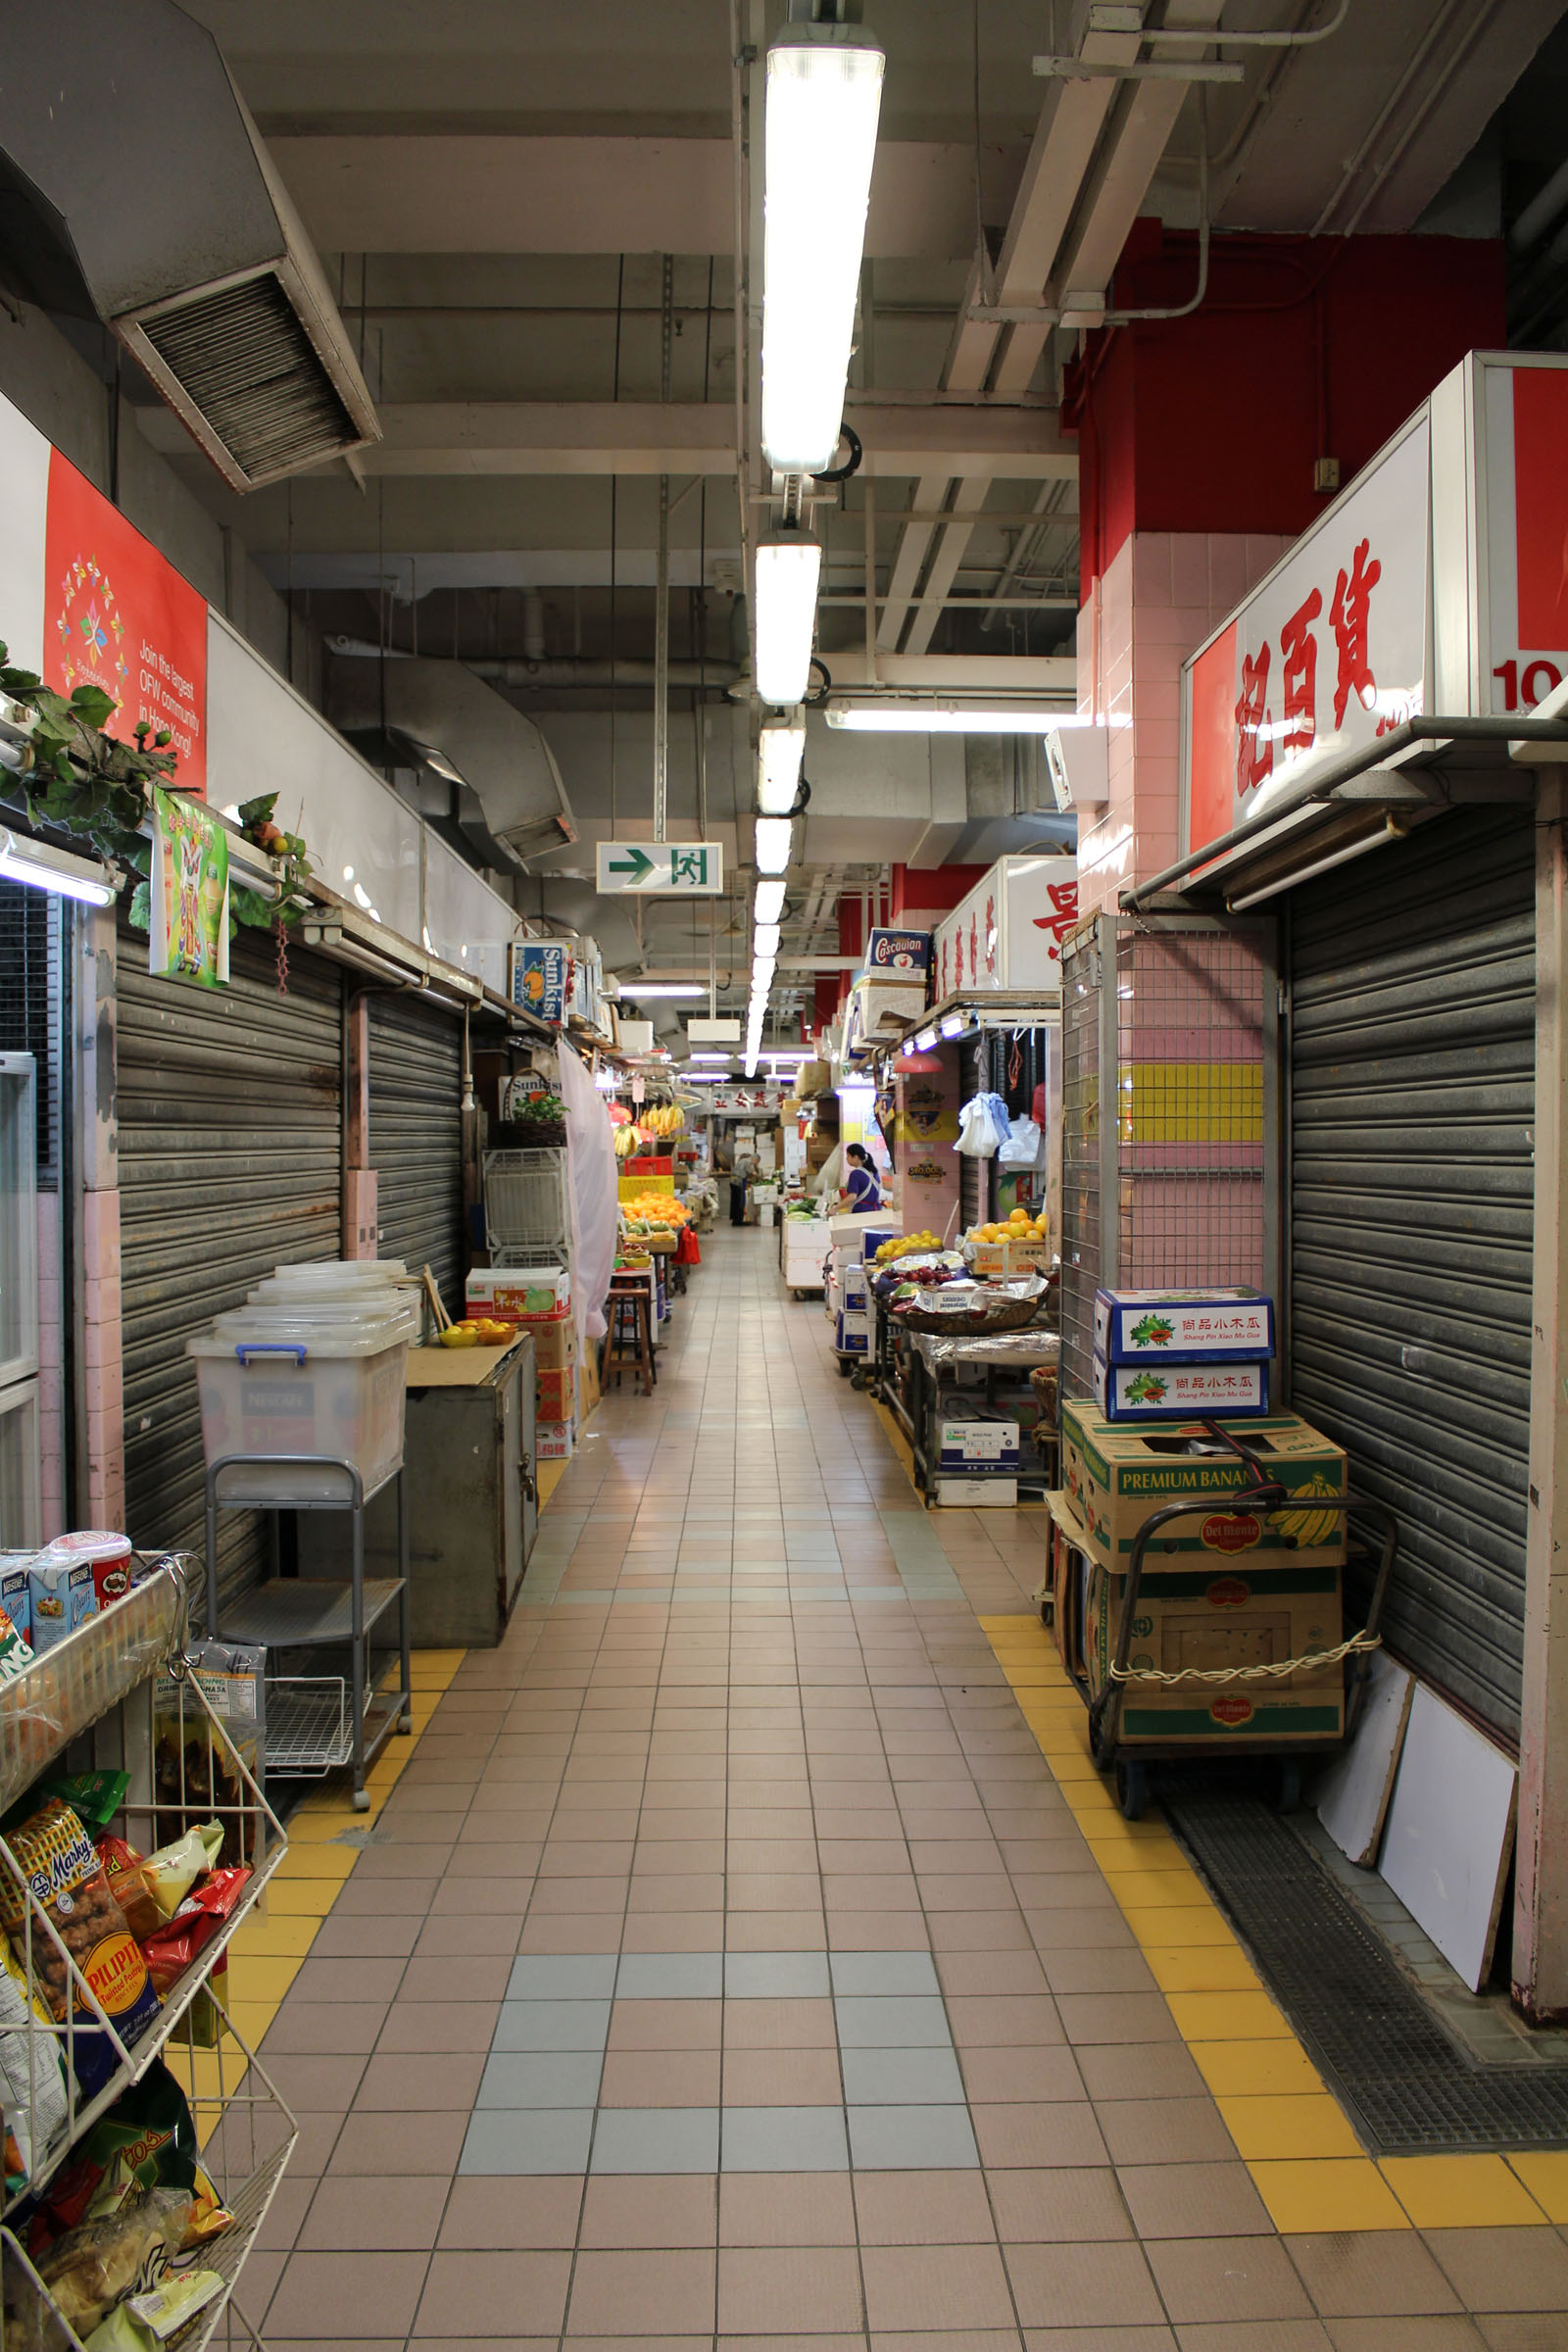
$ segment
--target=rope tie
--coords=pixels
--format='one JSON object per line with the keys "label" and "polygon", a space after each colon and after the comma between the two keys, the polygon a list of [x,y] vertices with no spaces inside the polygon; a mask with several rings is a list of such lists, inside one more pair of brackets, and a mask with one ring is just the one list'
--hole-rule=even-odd
{"label": "rope tie", "polygon": [[1382,1646],[1382,1636],[1360,1632],[1332,1648],[1277,1662],[1210,1669],[1191,1668],[1168,1672],[1157,1669],[1108,1666],[1109,1678],[1119,1683],[1144,1683],[1169,1687],[1190,1683],[1219,1685],[1286,1678],[1295,1673],[1311,1671],[1340,1661],[1348,1655],[1372,1651]]}

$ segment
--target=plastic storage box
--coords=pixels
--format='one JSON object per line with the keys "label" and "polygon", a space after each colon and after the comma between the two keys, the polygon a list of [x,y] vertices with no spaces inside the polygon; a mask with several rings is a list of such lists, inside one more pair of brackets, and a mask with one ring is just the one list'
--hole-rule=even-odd
{"label": "plastic storage box", "polygon": [[[353,1465],[368,1495],[402,1463],[409,1329],[406,1317],[329,1319],[324,1315],[251,1322],[249,1330],[234,1330],[244,1317],[221,1318],[222,1325],[186,1343],[197,1372],[205,1456],[209,1467],[228,1456],[328,1456]],[[224,1501],[253,1500],[261,1504],[346,1500],[345,1482],[329,1468],[273,1460],[257,1463],[223,1481]]]}

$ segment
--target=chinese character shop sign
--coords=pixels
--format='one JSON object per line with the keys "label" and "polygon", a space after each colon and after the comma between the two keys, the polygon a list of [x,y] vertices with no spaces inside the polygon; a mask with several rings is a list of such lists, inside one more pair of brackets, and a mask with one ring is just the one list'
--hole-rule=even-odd
{"label": "chinese character shop sign", "polygon": [[119,706],[105,732],[126,741],[144,719],[156,733],[167,729],[177,760],[175,780],[180,790],[203,798],[206,788],[206,698],[208,609],[204,600],[146,539],[57,451],[50,452],[46,527],[43,676],[46,684],[67,696],[83,683],[99,686]]}
{"label": "chinese character shop sign", "polygon": [[1366,746],[1428,708],[1429,634],[1428,543],[1430,434],[1425,411],[1266,578],[1184,669],[1188,847],[1197,848],[1266,809],[1272,798],[1326,761]]}

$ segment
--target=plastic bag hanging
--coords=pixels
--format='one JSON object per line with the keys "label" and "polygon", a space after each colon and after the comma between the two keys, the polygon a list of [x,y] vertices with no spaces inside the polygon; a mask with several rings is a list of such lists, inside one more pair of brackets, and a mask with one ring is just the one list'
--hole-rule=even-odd
{"label": "plastic bag hanging", "polygon": [[1019,1117],[1010,1122],[1008,1135],[1000,1147],[998,1156],[1001,1163],[1015,1167],[1033,1169],[1039,1162],[1043,1145],[1042,1131],[1032,1117]]}

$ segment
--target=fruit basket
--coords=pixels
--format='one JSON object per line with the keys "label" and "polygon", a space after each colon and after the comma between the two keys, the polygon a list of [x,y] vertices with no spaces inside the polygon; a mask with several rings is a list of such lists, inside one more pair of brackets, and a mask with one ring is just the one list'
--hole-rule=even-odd
{"label": "fruit basket", "polygon": [[1037,1277],[1004,1286],[956,1284],[947,1289],[923,1290],[907,1306],[891,1305],[889,1310],[908,1330],[939,1336],[981,1336],[1025,1329],[1034,1321],[1045,1296],[1046,1284]]}

